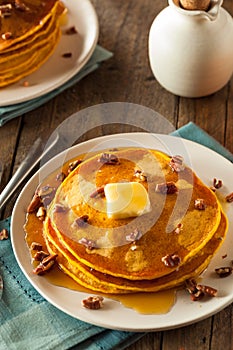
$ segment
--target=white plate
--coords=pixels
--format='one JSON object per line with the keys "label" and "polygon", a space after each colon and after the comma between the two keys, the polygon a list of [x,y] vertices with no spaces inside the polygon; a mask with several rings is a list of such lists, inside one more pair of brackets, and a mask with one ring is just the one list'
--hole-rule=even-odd
{"label": "white plate", "polygon": [[[104,308],[94,311],[82,308],[80,302],[87,294],[51,285],[47,280],[40,276],[33,275],[28,251],[24,239],[23,225],[25,220],[25,214],[27,206],[39,182],[41,174],[36,173],[23,189],[15,205],[12,216],[12,244],[16,258],[22,270],[30,282],[42,296],[59,309],[76,318],[90,323],[112,329],[141,331],[169,329],[193,323],[203,319],[221,310],[233,301],[233,275],[226,278],[221,279],[213,273],[214,269],[223,265],[229,265],[233,257],[233,205],[229,203],[227,213],[229,220],[229,230],[226,240],[218,253],[214,258],[205,273],[203,283],[210,285],[218,289],[218,296],[203,302],[192,302],[187,292],[183,291],[179,292],[175,304],[167,314],[153,315],[143,315],[123,306],[118,302],[106,298]],[[191,166],[207,185],[211,185],[214,177],[222,180],[224,185],[221,190],[223,196],[233,191],[232,183],[233,165],[223,157],[205,147],[187,140],[171,136],[155,134],[132,133],[130,134],[120,134],[107,136],[91,140],[75,146],[57,156],[42,167],[45,176],[56,169],[64,161],[83,153],[103,149],[122,146],[142,146],[162,150],[172,155],[179,154],[184,156],[186,164]],[[227,258],[223,258],[227,253]]]}
{"label": "white plate", "polygon": [[[68,9],[67,22],[62,28],[62,32],[74,25],[78,32],[76,35],[62,35],[58,45],[53,54],[44,65],[35,72],[20,81],[5,88],[0,89],[0,106],[11,105],[36,98],[49,92],[59,87],[80,71],[91,56],[97,43],[99,30],[97,15],[93,6],[89,0],[64,0],[63,2]],[[68,52],[72,52],[72,58],[65,58],[61,56]],[[22,82],[26,80],[30,83],[28,87],[24,87]]]}

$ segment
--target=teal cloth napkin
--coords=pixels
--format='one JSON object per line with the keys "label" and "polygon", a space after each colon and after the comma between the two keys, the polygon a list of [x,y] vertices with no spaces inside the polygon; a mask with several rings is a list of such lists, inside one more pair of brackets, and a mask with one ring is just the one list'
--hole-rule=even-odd
{"label": "teal cloth napkin", "polygon": [[78,73],[68,81],[58,88],[46,94],[28,101],[20,103],[13,105],[0,107],[0,126],[4,125],[5,123],[14,118],[20,116],[25,113],[35,109],[43,104],[47,102],[59,94],[66,89],[72,86],[78,82],[83,78],[98,68],[102,62],[112,57],[112,53],[98,45],[97,45],[91,57],[84,67],[83,67],[79,73]]}
{"label": "teal cloth napkin", "polygon": [[[21,271],[15,259],[12,249],[10,239],[0,241],[0,273],[3,277],[4,284],[3,295],[0,301],[0,350],[23,350],[27,349],[34,350],[44,349],[49,350],[63,350],[67,349],[88,350],[121,350],[137,340],[145,334],[143,333],[126,332],[106,329],[88,324],[67,315],[50,304],[33,288]],[[208,146],[228,159],[233,161],[233,155],[207,134],[193,123],[189,123],[172,134],[189,139]],[[10,229],[10,218],[0,222],[0,231],[3,227]]]}

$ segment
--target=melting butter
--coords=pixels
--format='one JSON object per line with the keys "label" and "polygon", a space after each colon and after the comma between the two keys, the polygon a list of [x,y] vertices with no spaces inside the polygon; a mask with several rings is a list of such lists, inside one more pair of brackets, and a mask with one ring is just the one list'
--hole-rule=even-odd
{"label": "melting butter", "polygon": [[106,184],[104,190],[106,199],[107,211],[108,218],[119,219],[131,217],[136,217],[144,214],[150,212],[151,208],[149,197],[147,191],[144,186],[140,183],[136,182],[127,182],[123,183],[110,183]]}

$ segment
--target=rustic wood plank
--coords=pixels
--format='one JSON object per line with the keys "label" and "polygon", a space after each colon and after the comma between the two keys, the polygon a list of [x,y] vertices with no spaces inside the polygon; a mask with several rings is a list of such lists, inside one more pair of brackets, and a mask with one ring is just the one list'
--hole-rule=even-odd
{"label": "rustic wood plank", "polygon": [[[54,130],[65,120],[74,113],[93,105],[111,102],[128,102],[138,104],[152,109],[156,111],[175,127],[180,127],[188,122],[193,121],[233,152],[233,79],[220,91],[208,97],[196,99],[181,98],[170,93],[163,89],[155,79],[149,66],[148,49],[148,36],[150,27],[154,18],[168,3],[164,0],[120,0],[116,1],[102,0],[92,0],[98,14],[100,26],[99,44],[113,52],[113,57],[105,63],[97,70],[72,87],[68,89],[48,103],[25,115],[12,121],[0,128],[0,137],[1,141],[0,156],[5,165],[3,180],[0,189],[5,185],[26,155],[33,143],[40,134],[46,141]],[[231,305],[216,315],[193,325],[170,331],[148,333],[136,343],[127,348],[127,350],[208,350],[232,350],[233,316],[233,305]],[[118,121],[118,125],[101,125],[102,116],[95,116],[100,125],[94,127],[86,121],[82,122],[83,133],[79,138],[79,142],[88,139],[106,134],[139,130],[136,125],[128,125],[123,115]],[[156,124],[151,124],[142,116],[138,119],[144,129],[156,131]],[[225,0],[223,6],[233,15],[233,0]],[[4,216],[10,215],[15,199],[14,197],[5,210]]]}

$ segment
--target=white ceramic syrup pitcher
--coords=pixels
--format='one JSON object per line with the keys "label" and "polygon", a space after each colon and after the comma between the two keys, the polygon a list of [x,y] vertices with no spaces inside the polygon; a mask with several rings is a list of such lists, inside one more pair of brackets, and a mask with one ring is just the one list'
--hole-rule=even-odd
{"label": "white ceramic syrup pitcher", "polygon": [[[155,77],[162,86],[173,94],[185,97],[199,97],[211,94],[219,90],[228,82],[232,75],[233,71],[233,20],[229,13],[221,7],[223,0],[210,0],[208,10],[188,10],[182,7],[179,0],[168,0],[169,6],[162,10],[155,19],[151,27],[149,35],[149,58],[152,71]],[[182,0],[188,2],[193,0]]]}

